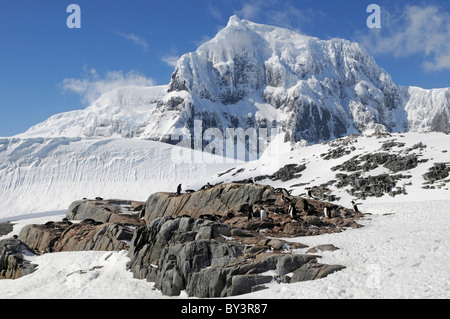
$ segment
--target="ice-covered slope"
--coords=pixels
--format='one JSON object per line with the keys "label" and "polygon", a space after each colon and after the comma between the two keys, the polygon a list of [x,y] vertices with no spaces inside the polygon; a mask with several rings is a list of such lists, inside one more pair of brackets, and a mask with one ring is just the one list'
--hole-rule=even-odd
{"label": "ice-covered slope", "polygon": [[203,154],[196,163],[188,163],[179,159],[179,151],[185,149],[157,142],[134,139],[85,138],[4,138],[0,140],[0,218],[15,217],[25,214],[56,210],[66,210],[74,200],[99,197],[145,201],[150,194],[159,191],[175,191],[178,184],[182,183],[184,189],[196,179],[199,183],[213,174],[233,164],[214,163],[214,155]]}
{"label": "ice-covered slope", "polygon": [[427,90],[416,87],[401,87],[402,97],[403,103],[408,116],[409,130],[416,132],[441,131],[446,132],[450,131],[450,88]]}
{"label": "ice-covered slope", "polygon": [[83,110],[72,111],[54,115],[45,121],[32,127],[24,133],[17,135],[17,137],[127,137],[133,137],[136,127],[149,120],[152,112],[155,107],[157,102],[167,92],[167,86],[144,87],[140,86],[123,86],[102,94],[92,105]]}

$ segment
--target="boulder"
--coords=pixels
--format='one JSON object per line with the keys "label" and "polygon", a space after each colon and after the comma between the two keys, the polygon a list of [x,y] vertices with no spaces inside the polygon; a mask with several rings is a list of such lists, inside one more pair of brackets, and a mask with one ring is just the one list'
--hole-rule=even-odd
{"label": "boulder", "polygon": [[43,225],[28,225],[23,228],[19,234],[19,238],[30,247],[36,251],[45,252],[78,251],[94,250],[95,251],[109,251],[127,249],[134,232],[134,229],[128,226],[119,224],[98,224],[87,221],[73,224],[62,222],[49,222]]}
{"label": "boulder", "polygon": [[11,238],[9,239],[5,239],[0,241],[0,279],[17,279],[21,277],[29,274],[35,271],[36,265],[32,264],[24,258],[27,256],[35,255],[34,251],[24,243],[20,240],[16,238]]}
{"label": "boulder", "polygon": [[74,201],[70,206],[67,213],[67,218],[70,220],[82,220],[91,219],[98,222],[107,223],[125,224],[138,226],[142,225],[139,219],[140,212],[135,210],[139,207],[143,207],[144,203],[134,202],[136,201],[120,200],[105,200],[101,199],[97,200],[91,200],[85,199],[84,200]]}
{"label": "boulder", "polygon": [[435,181],[443,180],[449,176],[450,174],[450,165],[449,165],[445,163],[435,163],[434,166],[430,168],[428,172],[423,175],[423,177],[427,182],[432,183],[437,182]]}
{"label": "boulder", "polygon": [[13,225],[15,225],[10,223],[10,222],[4,222],[0,223],[0,237],[4,236],[8,234],[13,231]]}
{"label": "boulder", "polygon": [[[215,222],[185,217],[181,218],[175,218],[170,215],[153,220],[146,226],[138,229],[131,240],[129,252],[130,261],[126,266],[133,274],[137,278],[155,282],[156,288],[161,290],[164,295],[177,296],[184,290],[190,297],[211,298],[233,296],[243,294],[264,288],[264,284],[278,280],[287,274],[303,268],[305,264],[315,261],[321,256],[312,255],[292,254],[288,252],[276,253],[274,248],[281,249],[290,245],[284,241],[277,239],[268,239],[256,234],[252,237],[229,237],[236,233],[241,234],[232,226]],[[253,242],[252,246],[247,249],[241,240]],[[328,268],[317,270],[324,274],[328,272]],[[271,270],[275,273],[270,275],[266,273]],[[304,277],[311,278],[311,274]],[[228,236],[224,237],[225,232]]]}
{"label": "boulder", "polygon": [[323,251],[334,251],[340,249],[331,244],[325,244],[323,245],[319,245],[309,249],[309,250],[306,251],[307,255],[309,253],[317,253]]}
{"label": "boulder", "polygon": [[294,271],[291,279],[290,283],[313,280],[324,278],[333,273],[341,270],[347,268],[340,265],[328,265],[320,264],[314,261],[310,261]]}
{"label": "boulder", "polygon": [[[232,233],[250,237],[262,232],[274,237],[291,237],[315,235],[334,232],[347,227],[342,225],[353,225],[357,219],[361,218],[363,215],[341,206],[314,199],[308,199],[297,196],[291,196],[286,189],[276,189],[269,186],[254,184],[231,183],[213,186],[194,192],[179,195],[172,193],[157,193],[150,196],[146,203],[144,220],[150,224],[154,219],[167,216],[180,217],[189,217],[197,219],[204,219],[210,221],[219,221],[227,225],[233,226],[230,230],[230,234],[222,234],[227,237]],[[328,206],[333,212],[342,212],[337,214],[342,221],[338,226],[331,228],[322,221],[324,206]],[[289,202],[294,203],[298,213],[302,213],[301,220],[292,219],[288,214]],[[267,211],[267,217],[263,220],[258,217],[248,218],[248,211],[251,207],[259,216],[258,211]],[[210,236],[207,234],[199,233],[199,239]]]}

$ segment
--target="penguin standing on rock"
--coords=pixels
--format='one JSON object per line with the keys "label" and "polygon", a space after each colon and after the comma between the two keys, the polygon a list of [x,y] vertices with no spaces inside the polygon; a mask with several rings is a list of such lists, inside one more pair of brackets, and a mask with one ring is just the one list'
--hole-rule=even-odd
{"label": "penguin standing on rock", "polygon": [[308,216],[310,212],[310,206],[307,200],[303,198],[302,200],[303,208],[303,209]]}
{"label": "penguin standing on rock", "polygon": [[324,216],[327,218],[331,218],[331,212],[329,207],[327,206],[325,206],[324,209]]}
{"label": "penguin standing on rock", "polygon": [[361,213],[360,212],[357,205],[361,205],[354,202],[356,201],[353,201],[351,202],[353,206],[353,210],[357,213]]}
{"label": "penguin standing on rock", "polygon": [[266,220],[268,217],[267,211],[263,209],[261,209],[260,212],[260,216],[261,220]]}
{"label": "penguin standing on rock", "polygon": [[296,217],[297,213],[295,205],[296,204],[291,202],[289,206],[289,214],[292,218]]}
{"label": "penguin standing on rock", "polygon": [[176,194],[179,195],[181,194],[182,188],[182,184],[179,184],[177,188],[177,190]]}
{"label": "penguin standing on rock", "polygon": [[253,209],[252,205],[249,205],[248,208],[248,221],[250,221],[253,217]]}

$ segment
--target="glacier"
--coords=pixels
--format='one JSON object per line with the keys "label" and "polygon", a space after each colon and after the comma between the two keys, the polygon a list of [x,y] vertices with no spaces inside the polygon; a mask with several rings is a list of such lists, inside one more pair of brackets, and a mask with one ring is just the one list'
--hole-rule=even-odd
{"label": "glacier", "polygon": [[[197,163],[181,162],[176,157],[181,148],[158,142],[135,139],[111,138],[85,138],[77,137],[71,138],[58,137],[54,138],[0,138],[0,220],[10,220],[26,214],[66,210],[73,201],[83,198],[92,198],[99,197],[115,199],[130,199],[144,202],[152,193],[160,191],[175,192],[178,184],[182,183],[184,190],[188,187],[201,187],[206,183],[207,178],[236,164],[226,162],[212,154],[200,153],[196,155],[203,159]],[[199,176],[203,176],[205,180],[203,185],[196,185],[201,182]]]}

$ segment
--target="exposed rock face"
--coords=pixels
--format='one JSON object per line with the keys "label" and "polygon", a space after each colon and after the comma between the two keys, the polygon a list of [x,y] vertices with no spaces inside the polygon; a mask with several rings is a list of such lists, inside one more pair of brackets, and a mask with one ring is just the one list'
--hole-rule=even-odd
{"label": "exposed rock face", "polygon": [[430,168],[428,172],[423,175],[423,178],[428,182],[433,183],[437,181],[446,179],[450,174],[450,165],[445,163],[437,163],[432,167]]}
{"label": "exposed rock face", "polygon": [[[286,237],[307,236],[340,231],[347,227],[361,227],[356,221],[363,215],[338,205],[291,195],[284,189],[276,189],[265,185],[230,183],[216,186],[190,193],[178,195],[167,193],[156,193],[150,196],[146,204],[145,221],[149,223],[158,217],[169,216],[177,217],[188,216],[194,218],[204,218],[212,220],[219,220],[228,225],[254,232],[265,229],[268,235],[278,237]],[[289,205],[292,201],[299,218],[293,219],[289,214]],[[259,212],[262,208],[268,213],[268,217],[265,221],[260,219]],[[324,217],[323,211],[326,206],[333,216],[329,218]],[[248,215],[249,209],[255,210],[253,218],[249,220]]]}
{"label": "exposed rock face", "polygon": [[13,231],[13,224],[12,224],[9,222],[2,222],[4,223],[0,223],[0,236],[4,236]]}
{"label": "exposed rock face", "polygon": [[144,219],[147,223],[159,217],[168,216],[179,216],[188,215],[194,218],[198,218],[202,215],[208,214],[209,215],[222,214],[229,210],[236,211],[245,203],[253,203],[268,199],[274,192],[273,187],[253,184],[239,184],[225,184],[212,187],[192,193],[184,194],[180,196],[170,193],[156,193],[151,195],[146,202],[145,215]]}
{"label": "exposed rock face", "polygon": [[[320,256],[292,254],[288,252],[281,253],[282,246],[288,248],[291,244],[277,240],[272,248],[268,245],[272,240],[265,240],[260,236],[247,234],[248,237],[230,236],[235,232],[233,227],[221,223],[190,218],[186,217],[176,218],[166,216],[154,220],[145,227],[139,229],[133,237],[129,251],[131,260],[128,265],[135,277],[155,282],[157,288],[167,295],[176,296],[184,289],[189,296],[203,298],[222,297],[240,295],[264,288],[263,285],[277,280],[290,283],[291,278],[286,275],[298,269],[306,269],[295,278],[296,281],[322,278],[333,272],[345,268],[341,266],[320,265],[316,261]],[[243,244],[251,236],[254,244],[250,246]],[[268,275],[262,274],[270,270],[275,271],[276,275]]]}
{"label": "exposed rock face", "polygon": [[89,221],[74,224],[63,222],[49,222],[43,225],[28,225],[23,228],[18,237],[30,247],[35,250],[41,252],[83,251],[89,250],[102,251],[109,251],[127,249],[129,240],[133,237],[134,228],[124,225],[108,223],[106,224],[100,224]]}
{"label": "exposed rock face", "polygon": [[283,182],[289,181],[289,180],[301,177],[300,171],[301,172],[307,168],[304,164],[300,165],[294,164],[288,164],[273,174],[272,175],[268,175],[258,176],[254,178],[255,182],[263,180],[269,178],[274,181],[280,180]]}
{"label": "exposed rock face", "polygon": [[85,200],[76,201],[70,205],[67,215],[67,218],[71,220],[79,220],[92,219],[99,222],[106,223],[111,223],[126,224],[140,226],[139,218],[139,214],[142,210],[144,206],[144,203],[126,200],[93,200],[83,199]]}
{"label": "exposed rock face", "polygon": [[34,252],[24,243],[20,240],[15,238],[0,240],[0,279],[16,279],[29,274],[35,270],[36,266],[32,264],[24,258],[27,256],[34,255]]}
{"label": "exposed rock face", "polygon": [[[185,194],[174,194],[160,193],[151,195],[146,204],[146,226],[136,227],[139,222],[138,213],[128,213],[126,219],[122,218],[124,202],[120,201],[88,200],[78,201],[72,204],[68,212],[70,218],[89,218],[79,222],[71,222],[67,217],[61,222],[48,222],[43,225],[28,225],[21,230],[18,241],[11,244],[2,256],[2,266],[7,277],[19,277],[34,267],[21,258],[8,259],[11,251],[19,251],[15,248],[19,242],[29,251],[39,253],[94,250],[108,251],[115,250],[129,250],[130,261],[127,266],[136,278],[145,279],[156,283],[156,287],[168,296],[177,296],[184,290],[188,295],[203,298],[232,296],[239,295],[265,288],[265,284],[276,281],[285,283],[322,278],[345,267],[337,265],[325,265],[318,263],[318,255],[292,253],[296,249],[308,248],[303,244],[289,242],[281,237],[313,235],[344,230],[348,227],[361,227],[355,222],[362,215],[342,207],[314,200],[291,196],[286,190],[255,184],[233,183],[223,185],[209,186],[197,192]],[[292,216],[287,213],[286,205],[295,206],[297,212]],[[322,210],[326,205],[330,210],[330,215],[324,218]],[[103,222],[103,220],[121,222]]]}

